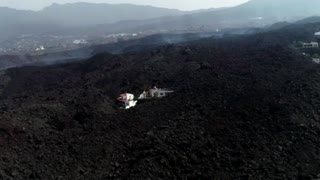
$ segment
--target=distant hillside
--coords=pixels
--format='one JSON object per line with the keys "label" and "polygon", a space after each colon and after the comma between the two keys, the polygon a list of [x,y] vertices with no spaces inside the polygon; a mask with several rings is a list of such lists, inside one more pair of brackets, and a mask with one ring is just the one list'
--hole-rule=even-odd
{"label": "distant hillside", "polygon": [[[207,11],[179,16],[156,19],[151,21],[133,22],[130,27],[126,21],[124,24],[117,24],[108,26],[112,29],[119,30],[119,27],[126,27],[120,30],[130,29],[139,30],[149,29],[148,30],[163,28],[171,30],[176,30],[195,27],[201,27],[209,29],[222,28],[247,27],[263,27],[277,22],[288,21],[294,21],[308,17],[318,15],[320,15],[320,0],[311,0],[307,1],[301,0],[252,0],[248,2],[235,7],[211,11]],[[136,25],[137,22],[139,26]]]}
{"label": "distant hillside", "polygon": [[60,26],[61,25],[54,24],[54,22],[42,16],[39,16],[36,12],[32,11],[17,10],[9,8],[1,7],[0,8],[0,20],[1,24],[0,33],[0,40],[1,40],[5,39],[11,36],[19,34],[38,33],[55,30],[57,28],[63,28],[58,26]]}
{"label": "distant hillside", "polygon": [[274,0],[251,0],[251,1],[235,7],[227,9],[214,12],[207,12],[199,14],[194,19],[203,20],[199,22],[205,22],[207,23],[212,22],[212,17],[223,25],[245,24],[256,23],[256,25],[262,25],[266,23],[270,23],[282,21],[292,21],[307,17],[316,15],[320,15],[320,1],[316,0],[303,1],[304,0],[280,0],[282,1]]}
{"label": "distant hillside", "polygon": [[90,46],[72,50],[68,50],[54,53],[46,53],[42,55],[37,55],[33,56],[27,55],[4,55],[0,56],[0,70],[2,70],[15,67],[19,67],[29,65],[46,65],[58,63],[64,63],[74,61],[80,61],[88,58],[100,53],[122,54],[127,53],[135,53],[143,51],[150,50],[156,48],[160,46],[169,45],[190,41],[192,41],[204,38],[215,36],[219,36],[220,33],[213,32],[215,33],[202,33],[182,34],[184,35],[176,34],[161,34],[149,36],[139,39],[127,41],[123,41],[118,43],[110,44],[105,44]]}
{"label": "distant hillside", "polygon": [[143,6],[127,4],[104,4],[82,3],[76,3],[72,4],[68,4],[62,5],[58,4],[54,4],[40,11],[33,11],[17,10],[9,8],[0,7],[0,20],[1,24],[0,35],[0,41],[11,36],[31,33],[33,34],[50,32],[65,29],[81,27],[86,27],[101,24],[111,23],[126,20],[144,20],[150,18],[156,18],[166,16],[180,15],[185,13],[181,11],[172,9],[159,8],[150,6]]}
{"label": "distant hillside", "polygon": [[266,38],[261,41],[276,42],[285,46],[294,42],[301,41],[313,41],[317,38],[313,33],[320,31],[320,23],[315,23],[318,17],[313,17],[289,23],[287,22],[279,22],[265,28],[228,28],[219,32],[201,33],[173,34],[158,34],[133,40],[123,41],[116,43],[95,45],[72,50],[65,50],[54,53],[46,53],[42,55],[34,56],[0,56],[0,70],[34,64],[44,65],[74,61],[79,61],[93,56],[100,53],[123,54],[136,53],[157,48],[163,46],[177,44],[194,41],[210,37],[215,37],[219,39],[224,37],[237,38],[237,35],[245,35],[265,33]]}
{"label": "distant hillside", "polygon": [[[213,9],[201,10],[187,12],[171,9],[125,4],[107,4],[77,3],[61,5],[59,4],[54,4],[40,11],[23,11],[6,8],[0,8],[0,20],[1,24],[0,33],[0,43],[4,40],[20,35],[29,34],[36,35],[41,34],[48,35],[89,37],[100,38],[106,34],[129,33],[139,33],[147,35],[166,32],[167,33],[209,32],[229,28],[266,27],[278,22],[293,22],[308,17],[320,15],[320,0],[308,0],[307,2],[303,0],[252,0],[248,2],[234,7]],[[270,28],[279,29],[287,24],[278,24]],[[315,21],[313,18],[307,21]]]}
{"label": "distant hillside", "polygon": [[63,4],[65,5],[58,4],[54,4],[37,13],[47,18],[66,25],[79,26],[84,26],[100,24],[107,23],[111,23],[119,21],[128,20],[141,20],[166,16],[180,15],[184,13],[178,10],[172,9],[161,8],[149,6],[145,6],[128,4],[111,4],[77,3],[70,4]]}
{"label": "distant hillside", "polygon": [[320,16],[311,16],[313,17],[309,17],[298,21],[295,23],[302,24],[312,23],[316,23],[320,22]]}

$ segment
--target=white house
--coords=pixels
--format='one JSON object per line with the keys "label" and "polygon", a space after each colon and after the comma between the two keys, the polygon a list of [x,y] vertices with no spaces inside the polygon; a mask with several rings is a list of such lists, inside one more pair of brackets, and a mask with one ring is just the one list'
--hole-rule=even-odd
{"label": "white house", "polygon": [[319,64],[320,62],[320,58],[312,58],[312,61],[315,63]]}
{"label": "white house", "polygon": [[74,39],[73,44],[79,45],[83,45],[89,43],[84,39],[77,39],[79,40],[75,40]]}
{"label": "white house", "polygon": [[319,48],[319,43],[317,42],[312,42],[308,43],[303,43],[303,48]]}
{"label": "white house", "polygon": [[41,46],[35,49],[37,51],[41,51],[45,50],[45,47],[43,46]]}
{"label": "white house", "polygon": [[153,88],[148,90],[149,91],[144,91],[139,97],[138,99],[142,99],[155,98],[161,98],[167,96],[169,94],[174,92],[173,90],[167,89],[159,89],[156,87]]}
{"label": "white house", "polygon": [[124,94],[120,94],[120,96],[116,99],[119,101],[123,103],[123,107],[124,109],[128,109],[132,107],[136,106],[137,102],[138,101],[134,100],[134,96],[133,94],[125,93]]}

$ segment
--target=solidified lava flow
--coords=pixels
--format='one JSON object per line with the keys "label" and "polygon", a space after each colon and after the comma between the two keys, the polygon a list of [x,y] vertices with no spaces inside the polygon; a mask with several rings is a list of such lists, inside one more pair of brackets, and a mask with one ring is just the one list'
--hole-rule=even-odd
{"label": "solidified lava flow", "polygon": [[[320,67],[308,60],[296,49],[290,46],[291,41],[305,36],[295,33],[300,27],[252,35],[229,37],[218,39],[211,38],[173,45],[167,45],[143,51],[114,55],[103,53],[84,61],[48,66],[29,66],[7,70],[0,74],[0,175],[1,179],[199,179],[316,179],[320,171],[320,124],[319,120],[320,98]],[[171,88],[176,91],[165,98],[140,102],[134,107],[128,110],[120,110],[116,98],[121,92],[129,92],[138,95],[146,88],[154,85]]]}

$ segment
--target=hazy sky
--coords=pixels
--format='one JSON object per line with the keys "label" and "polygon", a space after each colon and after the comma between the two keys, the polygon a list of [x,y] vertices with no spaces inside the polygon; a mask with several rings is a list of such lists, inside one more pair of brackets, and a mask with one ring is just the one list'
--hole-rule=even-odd
{"label": "hazy sky", "polygon": [[38,10],[53,3],[59,3],[59,4],[79,2],[104,3],[125,3],[145,5],[150,5],[159,7],[174,8],[184,10],[207,9],[207,8],[220,7],[232,6],[240,4],[245,2],[249,0],[0,0],[0,6],[4,6],[19,9],[27,9]]}

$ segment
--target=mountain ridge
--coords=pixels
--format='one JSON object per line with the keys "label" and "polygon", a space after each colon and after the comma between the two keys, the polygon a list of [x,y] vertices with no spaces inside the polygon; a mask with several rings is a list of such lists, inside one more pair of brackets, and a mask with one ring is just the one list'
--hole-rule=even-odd
{"label": "mountain ridge", "polygon": [[[47,30],[56,31],[64,29],[82,27],[87,27],[100,24],[111,23],[123,20],[141,20],[165,16],[182,14],[183,12],[178,10],[154,7],[150,6],[132,5],[128,4],[124,5],[102,4],[84,3],[72,3],[74,4],[62,5],[54,5],[39,11],[24,10],[20,10],[4,7],[0,7],[0,20],[2,24],[2,28],[0,30],[0,39],[3,39],[7,37],[23,34],[47,32]],[[36,28],[32,27],[37,24]],[[85,12],[86,16],[82,16]],[[38,29],[35,32],[34,29]],[[22,26],[25,28],[20,28]]]}
{"label": "mountain ridge", "polygon": [[182,15],[174,17],[163,22],[159,22],[153,23],[149,23],[141,27],[141,30],[148,26],[154,26],[153,29],[156,29],[158,27],[166,27],[169,29],[179,29],[189,27],[197,27],[206,26],[211,29],[220,28],[243,27],[263,27],[277,22],[284,21],[294,21],[305,18],[311,16],[320,15],[320,5],[320,1],[315,0],[311,0],[306,3],[302,0],[290,0],[278,1],[256,0],[252,0],[234,7],[232,7],[215,11],[204,12],[200,12],[195,14]]}

